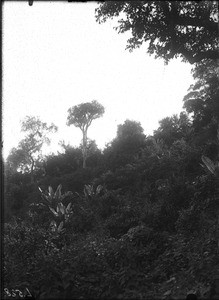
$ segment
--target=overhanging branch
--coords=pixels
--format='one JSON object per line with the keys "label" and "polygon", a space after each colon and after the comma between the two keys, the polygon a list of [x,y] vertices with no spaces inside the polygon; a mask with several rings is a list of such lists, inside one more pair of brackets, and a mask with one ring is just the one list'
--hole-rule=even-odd
{"label": "overhanging branch", "polygon": [[204,59],[212,59],[214,60],[219,59],[219,51],[215,50],[209,50],[201,52],[195,55],[194,56],[191,52],[184,50],[181,51],[181,52],[190,63],[193,64],[199,62]]}
{"label": "overhanging branch", "polygon": [[[213,33],[214,32],[218,33],[218,24],[209,20],[205,20],[194,18],[183,16],[177,16],[176,18],[175,16],[176,25],[188,26],[192,26],[196,27],[205,28],[205,30],[207,30]],[[174,16],[173,17],[174,19]]]}

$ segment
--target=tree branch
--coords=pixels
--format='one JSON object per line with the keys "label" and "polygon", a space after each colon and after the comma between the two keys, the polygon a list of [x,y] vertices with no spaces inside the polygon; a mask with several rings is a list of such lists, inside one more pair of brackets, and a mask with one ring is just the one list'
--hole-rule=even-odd
{"label": "tree branch", "polygon": [[192,64],[199,62],[203,59],[219,59],[219,51],[215,50],[209,50],[201,52],[195,55],[190,51],[189,51],[184,48],[184,49],[181,50],[181,54],[183,54],[188,61]]}
{"label": "tree branch", "polygon": [[193,58],[194,62],[198,62],[205,58],[210,59],[219,59],[219,51],[217,50],[206,50],[208,51],[201,52],[194,56]]}
{"label": "tree branch", "polygon": [[205,20],[194,18],[183,16],[179,16],[175,17],[173,16],[176,22],[176,25],[190,26],[206,28],[205,29],[211,32],[218,32],[218,24],[209,20]]}

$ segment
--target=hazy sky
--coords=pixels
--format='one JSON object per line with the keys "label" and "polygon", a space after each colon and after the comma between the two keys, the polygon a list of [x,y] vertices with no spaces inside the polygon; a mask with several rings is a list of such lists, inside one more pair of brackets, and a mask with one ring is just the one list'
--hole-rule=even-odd
{"label": "hazy sky", "polygon": [[115,21],[111,21],[101,25],[96,22],[94,10],[97,6],[97,2],[78,3],[65,1],[61,2],[40,2],[34,1],[33,6],[29,6],[27,1],[10,2],[5,0],[3,7],[3,127],[4,156],[7,156],[11,148],[16,146],[23,136],[20,131],[20,121],[27,115],[39,116],[43,122],[54,123],[60,128],[53,136],[52,143],[48,151],[55,152],[58,148],[58,142],[62,139],[74,146],[79,146],[82,136],[79,128],[66,125],[68,108],[83,102],[98,101],[105,107],[105,113],[103,117],[94,121],[88,131],[88,137],[96,140],[98,146],[102,148],[116,136],[117,125],[122,123],[127,119],[139,121],[144,129],[145,134],[151,134],[158,126],[158,121],[167,116],[181,113],[183,104],[182,100],[193,80],[191,73],[191,65],[183,63],[179,60],[173,60],[167,67],[162,60],[156,60],[146,53],[146,46],[129,53],[125,48],[128,34],[118,34],[113,28]]}

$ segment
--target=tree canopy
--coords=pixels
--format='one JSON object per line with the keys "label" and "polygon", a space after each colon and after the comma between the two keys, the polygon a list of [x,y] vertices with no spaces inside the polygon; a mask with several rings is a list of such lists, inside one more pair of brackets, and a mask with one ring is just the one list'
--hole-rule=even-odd
{"label": "tree canopy", "polygon": [[217,137],[217,132],[219,121],[219,87],[218,66],[217,62],[213,60],[205,60],[201,63],[197,64],[197,65],[193,72],[195,83],[191,85],[187,95],[184,96],[184,107],[191,116],[193,124],[193,128],[196,136],[195,141],[199,144],[208,143],[215,144]]}
{"label": "tree canopy", "polygon": [[128,120],[125,120],[124,124],[119,124],[117,130],[117,137],[121,139],[127,138],[136,135],[143,135],[143,131],[144,131],[140,123],[141,122],[138,122],[130,120],[126,119]]}
{"label": "tree canopy", "polygon": [[42,156],[40,152],[42,147],[44,143],[49,144],[50,140],[48,136],[48,133],[57,131],[57,127],[53,124],[48,126],[47,123],[43,122],[37,117],[30,116],[26,116],[26,118],[22,121],[21,126],[21,131],[26,132],[25,138],[20,141],[17,148],[13,148],[10,153],[7,160],[8,164],[10,165],[12,169],[18,169],[18,168],[22,171],[26,171],[30,172],[31,176],[31,180],[33,183],[33,172],[35,167],[37,163],[41,160]]}
{"label": "tree canopy", "polygon": [[128,39],[126,48],[131,51],[136,48],[140,47],[144,42],[148,42],[148,53],[162,58],[167,62],[172,58],[180,56],[183,60],[192,63],[196,63],[206,58],[215,59],[219,59],[218,44],[218,8],[217,1],[108,1],[101,3],[96,10],[96,20],[100,23],[106,22],[108,19],[117,18],[119,25],[114,28],[120,33],[122,33],[130,31],[132,36]]}
{"label": "tree canopy", "polygon": [[73,125],[80,128],[82,130],[84,130],[90,126],[93,120],[98,118],[103,115],[104,111],[104,107],[99,103],[95,100],[91,102],[82,103],[80,104],[72,107],[68,109],[67,126]]}
{"label": "tree canopy", "polygon": [[158,129],[154,131],[154,137],[159,140],[163,140],[164,143],[169,146],[173,144],[176,140],[185,139],[185,140],[190,136],[191,132],[191,121],[190,121],[188,116],[185,112],[181,112],[179,116],[178,115],[174,115],[170,117],[166,117],[159,121],[160,125]]}
{"label": "tree canopy", "polygon": [[193,75],[196,82],[190,86],[189,92],[184,97],[184,106],[188,112],[193,114],[193,118],[195,127],[201,127],[205,126],[210,123],[213,118],[218,124],[219,120],[219,87],[218,66],[217,61],[207,60],[201,64],[197,65]]}
{"label": "tree canopy", "polygon": [[104,155],[105,155],[108,167],[114,169],[118,167],[126,164],[134,160],[141,150],[140,149],[144,147],[145,143],[145,136],[143,132],[144,131],[140,123],[136,121],[127,119],[123,124],[119,124],[117,128],[117,134],[116,138],[112,141],[104,151]]}

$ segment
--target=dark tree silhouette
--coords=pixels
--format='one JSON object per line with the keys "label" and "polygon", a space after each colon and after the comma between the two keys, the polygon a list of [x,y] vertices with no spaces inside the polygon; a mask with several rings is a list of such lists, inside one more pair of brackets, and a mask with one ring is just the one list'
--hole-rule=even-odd
{"label": "dark tree silhouette", "polygon": [[105,160],[107,164],[110,169],[115,169],[130,162],[132,162],[139,153],[141,148],[143,148],[145,144],[145,136],[143,132],[143,129],[140,123],[132,120],[125,120],[124,124],[119,124],[117,128],[117,134],[116,138],[112,141],[104,151]]}
{"label": "dark tree silhouette", "polygon": [[178,115],[174,115],[170,117],[166,117],[159,121],[160,125],[158,129],[154,131],[154,135],[155,139],[159,140],[163,140],[163,141],[167,146],[171,146],[174,142],[183,138],[183,139],[188,140],[192,132],[191,123],[191,122],[188,116],[185,112],[181,112],[179,116]]}

